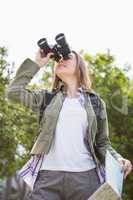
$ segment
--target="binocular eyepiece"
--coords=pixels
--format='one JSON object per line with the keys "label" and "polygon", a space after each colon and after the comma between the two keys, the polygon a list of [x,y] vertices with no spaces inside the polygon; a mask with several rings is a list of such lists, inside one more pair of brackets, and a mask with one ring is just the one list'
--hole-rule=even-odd
{"label": "binocular eyepiece", "polygon": [[40,39],[37,43],[38,45],[43,51],[44,56],[48,56],[46,55],[51,52],[54,54],[52,56],[51,54],[51,59],[52,57],[55,61],[59,62],[59,61],[62,57],[65,60],[69,59],[72,51],[71,50],[67,42],[64,34],[62,33],[58,34],[55,38],[56,44],[54,45],[49,45],[46,38],[44,38]]}

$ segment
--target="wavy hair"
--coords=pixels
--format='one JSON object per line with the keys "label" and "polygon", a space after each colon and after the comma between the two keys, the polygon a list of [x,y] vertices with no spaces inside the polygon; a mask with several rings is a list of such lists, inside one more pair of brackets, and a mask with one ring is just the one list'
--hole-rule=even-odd
{"label": "wavy hair", "polygon": [[[76,58],[76,68],[77,78],[79,83],[81,87],[87,90],[91,90],[92,81],[91,80],[90,76],[89,71],[83,59],[79,54],[74,51],[71,51],[75,54]],[[59,88],[60,84],[64,83],[63,82],[56,74],[55,72],[53,79],[52,90],[55,90]]]}

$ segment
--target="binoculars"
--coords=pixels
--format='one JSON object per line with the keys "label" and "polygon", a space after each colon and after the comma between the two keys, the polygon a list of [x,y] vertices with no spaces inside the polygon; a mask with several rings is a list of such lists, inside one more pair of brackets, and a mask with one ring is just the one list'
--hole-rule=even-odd
{"label": "binoculars", "polygon": [[67,42],[64,34],[62,33],[58,34],[55,38],[56,43],[57,44],[53,45],[48,44],[47,39],[45,38],[40,39],[37,43],[39,47],[43,50],[43,56],[47,56],[48,53],[52,52],[53,54],[50,58],[54,59],[57,63],[62,57],[65,60],[69,59],[71,55],[71,51],[72,52]]}

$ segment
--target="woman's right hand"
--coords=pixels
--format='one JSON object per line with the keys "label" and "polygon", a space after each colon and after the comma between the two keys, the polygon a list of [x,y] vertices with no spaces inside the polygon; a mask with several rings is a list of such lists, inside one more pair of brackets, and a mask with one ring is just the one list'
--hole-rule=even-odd
{"label": "woman's right hand", "polygon": [[39,48],[39,49],[35,57],[35,61],[38,65],[40,68],[46,65],[47,64],[49,60],[51,55],[53,55],[53,53],[51,52],[46,55],[48,56],[42,56],[43,54],[43,50]]}

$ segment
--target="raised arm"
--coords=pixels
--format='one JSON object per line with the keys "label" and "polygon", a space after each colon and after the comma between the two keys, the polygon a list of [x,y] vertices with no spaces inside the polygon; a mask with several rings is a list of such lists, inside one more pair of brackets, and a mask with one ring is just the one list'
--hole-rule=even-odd
{"label": "raised arm", "polygon": [[42,67],[47,64],[48,61],[50,57],[51,53],[48,54],[47,57],[41,57],[40,50],[37,53],[35,60],[35,62],[28,58],[21,64],[16,73],[16,75],[14,79],[11,82],[5,92],[5,97],[15,103],[19,103],[32,110],[32,111],[36,112],[39,110],[42,103],[43,100],[44,102],[45,94],[46,90],[45,89],[37,90],[39,89],[33,90],[27,89],[26,87],[31,80],[34,76],[39,70]]}

